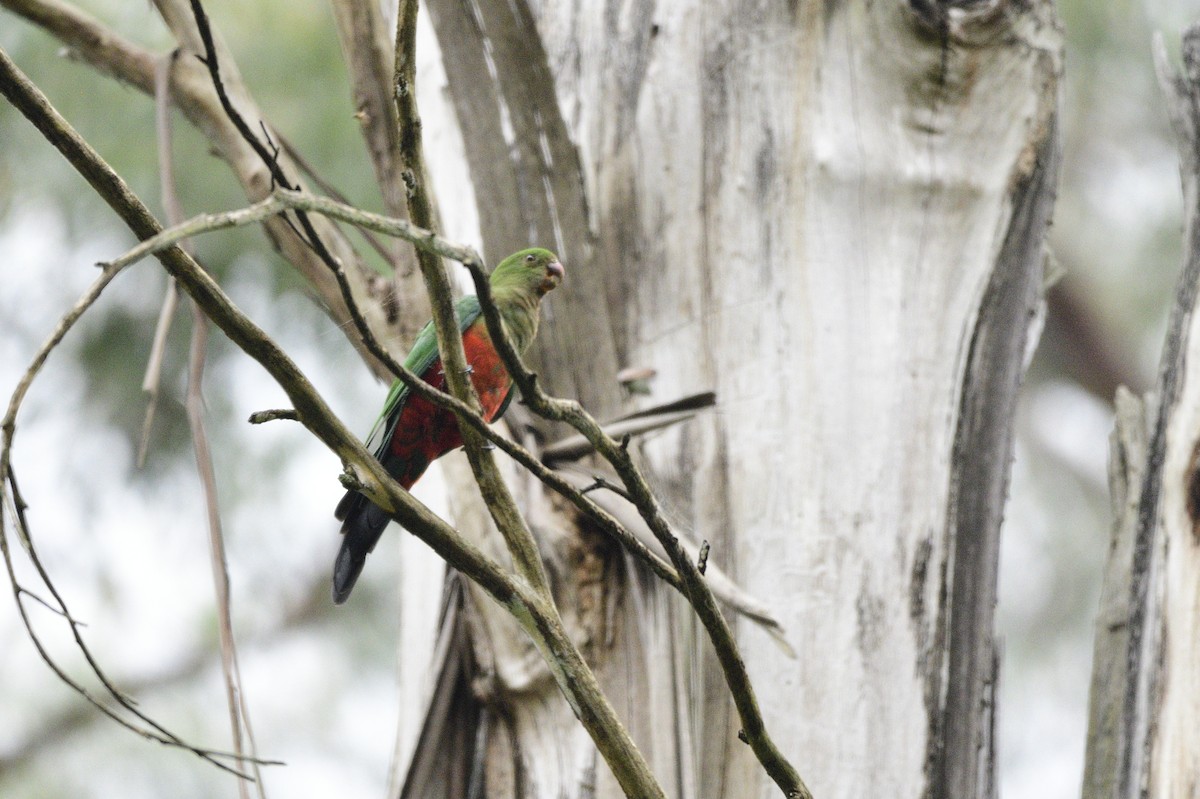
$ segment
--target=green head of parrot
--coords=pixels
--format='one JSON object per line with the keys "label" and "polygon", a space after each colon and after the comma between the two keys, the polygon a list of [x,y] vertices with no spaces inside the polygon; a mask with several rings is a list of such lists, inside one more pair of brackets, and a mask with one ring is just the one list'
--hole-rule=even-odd
{"label": "green head of parrot", "polygon": [[554,253],[542,248],[533,248],[514,253],[503,260],[491,274],[490,281],[494,292],[501,294],[523,294],[541,297],[559,285],[565,276],[564,268]]}

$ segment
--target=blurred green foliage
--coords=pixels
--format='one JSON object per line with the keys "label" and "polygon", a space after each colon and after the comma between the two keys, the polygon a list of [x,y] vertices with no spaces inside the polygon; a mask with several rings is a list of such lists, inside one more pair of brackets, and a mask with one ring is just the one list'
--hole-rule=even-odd
{"label": "blurred green foliage", "polygon": [[[182,302],[170,336],[148,463],[140,471],[133,463],[147,403],[141,385],[165,288],[163,271],[149,261],[122,273],[54,355],[25,406],[19,450],[42,552],[61,586],[69,586],[74,608],[96,625],[91,634],[106,668],[118,678],[145,679],[157,687],[136,692],[142,708],[188,739],[228,748],[228,730],[213,644],[215,628],[205,526],[184,406],[191,314]],[[366,744],[336,721],[345,704],[391,697],[393,636],[378,633],[393,620],[345,613],[329,626],[327,594],[327,569],[336,546],[337,461],[289,422],[249,428],[246,413],[287,402],[261,371],[214,330],[209,340],[204,393],[240,638],[253,643],[265,629],[278,636],[272,649],[256,660],[254,643],[242,645],[248,689],[282,726],[263,723],[271,754],[302,762],[268,776],[287,796],[341,778],[358,795],[381,792],[391,741],[375,722],[365,722]],[[230,792],[233,780],[189,755],[154,747],[104,721],[60,685],[38,660],[11,614],[3,614],[0,645],[17,667],[0,695],[8,732],[0,731],[0,795],[21,797],[138,796],[210,796]],[[8,104],[0,101],[0,238],[0,272],[27,276],[20,286],[38,300],[0,302],[6,375],[18,370],[95,272],[92,262],[121,254],[133,237],[58,153]],[[325,179],[363,208],[382,210],[354,109],[331,14],[324,3],[209,1],[205,5],[268,120]],[[308,298],[305,286],[260,230],[250,227],[202,237],[194,243],[198,257],[249,314],[289,349],[334,405],[351,407],[347,423],[365,426],[352,409],[375,410],[379,388],[336,326]],[[0,9],[0,45],[156,214],[161,212],[153,99],[67,57],[58,41]],[[243,207],[248,201],[230,172],[183,116],[173,111],[173,150],[179,196],[186,215]],[[129,39],[164,55],[173,44],[150,3],[87,0],[76,4]],[[12,761],[6,748],[62,728],[55,741],[42,740],[29,759]],[[199,648],[201,665],[180,679],[170,673]],[[298,755],[288,755],[288,730],[306,730]],[[297,603],[308,610],[282,632],[280,619]],[[362,602],[390,600],[367,583]],[[345,652],[371,651],[371,661],[354,664]],[[28,247],[44,234],[54,246]]]}
{"label": "blurred green foliage", "polygon": [[[354,110],[332,18],[324,3],[217,1],[207,4],[211,20],[225,38],[248,85],[275,129],[290,141],[319,174],[364,208],[382,210]],[[161,218],[153,99],[70,58],[57,40],[5,11],[0,11],[0,44],[53,103]],[[109,311],[98,324],[85,324],[68,347],[88,381],[88,413],[95,423],[112,425],[137,442],[145,403],[140,387],[164,285],[156,270],[141,268],[120,280],[138,282],[139,300]],[[69,249],[96,238],[98,230],[128,246],[132,237],[72,169],[7,103],[0,108],[0,224],[19,191],[23,203],[52,206],[61,217]],[[241,188],[199,132],[173,110],[173,153],[180,199],[187,215],[247,205]],[[202,263],[225,283],[237,269],[254,271],[255,280],[277,296],[306,292],[303,284],[258,229],[246,228],[206,237],[196,244]],[[190,457],[182,400],[190,319],[183,305],[173,327],[150,458]],[[108,1],[78,5],[129,39],[156,52],[167,53],[173,42],[151,5]],[[210,339],[210,363],[230,355],[222,337]],[[88,263],[27,266],[87,270]],[[221,392],[209,390],[207,400],[220,413]]]}

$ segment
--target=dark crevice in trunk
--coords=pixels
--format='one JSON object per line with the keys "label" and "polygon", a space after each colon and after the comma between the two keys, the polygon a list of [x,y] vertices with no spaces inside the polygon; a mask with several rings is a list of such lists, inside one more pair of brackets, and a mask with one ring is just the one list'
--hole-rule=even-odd
{"label": "dark crevice in trunk", "polygon": [[1013,191],[1013,213],[970,340],[953,454],[947,528],[951,552],[948,601],[939,614],[946,626],[945,687],[941,712],[931,716],[929,796],[940,799],[994,795],[995,742],[991,736],[993,687],[996,678],[994,629],[1000,528],[1006,501],[1014,434],[1012,422],[1023,373],[1029,327],[1042,291],[1043,241],[1054,202],[1060,155],[1056,117],[1046,126],[1031,173],[1019,177]]}

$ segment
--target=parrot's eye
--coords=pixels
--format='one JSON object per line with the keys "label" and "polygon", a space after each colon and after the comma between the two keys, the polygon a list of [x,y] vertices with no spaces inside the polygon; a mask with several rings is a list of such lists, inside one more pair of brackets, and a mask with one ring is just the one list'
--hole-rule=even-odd
{"label": "parrot's eye", "polygon": [[532,264],[535,260],[535,256],[532,254],[528,254],[525,259],[526,262]]}

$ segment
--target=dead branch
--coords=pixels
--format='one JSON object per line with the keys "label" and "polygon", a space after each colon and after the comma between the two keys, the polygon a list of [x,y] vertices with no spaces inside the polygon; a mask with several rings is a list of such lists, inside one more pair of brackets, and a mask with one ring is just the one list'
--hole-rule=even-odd
{"label": "dead branch", "polygon": [[[155,4],[180,46],[180,55],[172,63],[171,92],[174,102],[190,123],[205,135],[221,158],[228,164],[249,199],[254,202],[269,193],[272,187],[270,173],[228,118],[213,89],[208,70],[196,56],[204,51],[186,0],[158,0]],[[46,30],[99,72],[133,86],[147,94],[153,93],[156,54],[134,45],[92,17],[59,0],[0,0],[0,4]],[[348,279],[363,314],[369,318],[374,329],[387,332],[390,340],[410,341],[416,330],[405,331],[407,315],[399,314],[393,323],[375,296],[373,286],[379,282],[377,273],[362,261],[343,232],[321,219],[317,227],[330,252],[348,269]],[[322,298],[322,306],[340,329],[351,319],[342,290],[326,266],[283,219],[268,221],[265,230],[284,256]],[[227,57],[222,62],[228,69],[224,84],[242,112],[257,124],[263,117]],[[359,337],[348,336],[377,377],[391,377],[376,356],[365,350]],[[280,161],[288,167],[286,156],[281,156]]]}
{"label": "dead branch", "polygon": [[[403,219],[391,219],[343,205],[325,198],[284,190],[278,190],[267,199],[250,207],[228,212],[200,215],[146,239],[109,263],[122,268],[166,249],[187,238],[213,231],[257,223],[268,217],[295,208],[341,220],[363,228],[402,238],[437,254],[460,262],[479,261],[479,256],[469,248],[451,243]],[[565,498],[677,590],[682,590],[682,583],[674,569],[653,553],[612,516],[525,448],[500,434],[464,402],[447,393],[437,390],[399,363],[392,363],[398,375],[417,394],[439,406],[453,412],[474,430],[533,473],[547,485]],[[263,412],[252,416],[249,422],[256,424],[278,418],[299,419],[293,410]],[[659,426],[638,419],[618,428],[623,431],[641,432]],[[566,452],[577,452],[580,446],[571,440],[564,442]]]}
{"label": "dead branch", "polygon": [[[204,497],[207,520],[211,571],[213,576],[222,670],[231,727],[233,747],[242,768],[248,751],[250,767],[260,799],[265,799],[265,791],[259,767],[252,761],[258,754],[251,727],[233,632],[228,565],[217,492],[215,470],[204,422],[203,381],[207,353],[208,321],[201,310],[193,304],[193,324],[189,354],[188,389],[185,403],[197,469]],[[169,223],[179,223],[184,217],[176,186],[167,93],[170,61],[174,55],[163,60],[156,71],[156,124],[162,198]],[[169,289],[160,320],[172,318],[168,312],[176,303],[177,292],[174,280],[168,280]],[[161,325],[154,341],[161,346],[152,357],[152,364],[161,364],[166,331]],[[248,799],[248,790],[244,780],[237,785],[241,799]],[[152,403],[146,417],[145,446],[153,413]],[[157,399],[157,380],[155,380],[152,401]],[[180,246],[191,252],[186,240]]]}
{"label": "dead branch", "polygon": [[[489,329],[500,348],[510,372],[521,387],[527,402],[544,417],[569,422],[583,433],[592,445],[613,464],[639,508],[643,517],[669,554],[689,597],[714,641],[746,730],[747,737],[768,770],[788,795],[805,796],[807,792],[794,771],[775,750],[764,730],[749,683],[727,626],[694,563],[678,545],[645,481],[630,458],[625,448],[605,433],[578,404],[550,398],[537,389],[534,375],[523,367],[501,332],[480,259],[469,255],[466,263],[475,279]],[[341,266],[323,248],[320,238],[306,229],[304,238],[335,276],[342,296],[368,351],[375,355],[386,354],[378,345],[372,347],[370,329],[358,314]],[[227,116],[235,120],[236,114],[227,97],[221,97],[216,51],[211,36],[205,39],[200,5],[193,0],[193,7],[204,43],[206,62]],[[277,167],[277,154],[263,152],[260,144],[258,155],[277,179],[272,163]],[[318,426],[311,418],[312,408],[304,409],[298,403],[297,410],[302,421],[311,429]],[[448,365],[453,361],[454,337],[449,335],[450,341],[443,342],[443,349]],[[398,515],[412,510],[389,495],[392,502],[379,504],[392,507]],[[248,142],[256,138],[244,122],[236,126]],[[523,524],[517,517],[499,526],[503,529],[519,529]],[[159,256],[165,263],[177,259],[169,249]],[[450,296],[431,287],[433,295],[442,294],[442,301],[448,308]],[[365,483],[364,488],[373,499],[379,488]],[[547,620],[533,619],[539,630],[545,632]],[[427,280],[436,280],[435,271],[444,274],[439,265],[438,270],[428,270]],[[540,559],[527,560],[535,568],[540,570]],[[360,482],[365,475],[356,472],[351,479]],[[406,378],[402,370],[393,369],[400,379]],[[441,319],[438,330],[450,327]],[[538,641],[549,650],[550,642]],[[394,359],[382,359],[394,367]],[[333,441],[321,439],[333,447]],[[284,179],[279,185],[290,186]],[[570,700],[571,691],[564,687]],[[448,373],[457,372],[452,368],[447,368]],[[461,342],[457,347],[461,355]],[[435,319],[442,315],[435,312]]]}
{"label": "dead branch", "polygon": [[[204,494],[207,519],[211,569],[214,582],[222,669],[235,752],[240,762],[248,750],[251,759],[256,756],[256,748],[245,703],[245,694],[240,672],[232,622],[228,564],[216,488],[216,476],[203,418],[204,412],[202,391],[208,332],[208,319],[198,306],[193,305],[193,327],[189,358],[189,373],[186,405],[198,473]],[[259,769],[251,764],[260,798],[265,796]],[[239,783],[241,799],[247,799],[246,786]],[[243,744],[243,727],[247,734]]]}
{"label": "dead branch", "polygon": [[[108,265],[103,268],[101,275],[61,321],[36,355],[15,389],[2,423],[4,442],[0,457],[0,492],[3,496],[0,511],[2,517],[4,505],[10,505],[15,526],[21,536],[30,559],[62,615],[68,622],[76,645],[96,677],[118,707],[142,722],[138,724],[130,721],[67,675],[44,648],[25,610],[22,598],[26,592],[17,581],[6,537],[0,529],[0,542],[13,591],[23,623],[40,656],[60,679],[121,726],[151,740],[188,750],[223,769],[248,779],[248,775],[224,763],[221,759],[236,756],[187,743],[142,712],[109,679],[80,635],[79,624],[73,617],[40,560],[24,512],[24,503],[19,494],[11,457],[16,430],[16,418],[25,395],[51,353],[83,314],[93,305],[104,289],[121,270],[119,266]],[[47,138],[63,145],[74,132],[0,49],[0,92],[36,125]],[[106,180],[105,167],[90,161],[95,152],[59,146],[69,159],[93,183]],[[125,199],[133,196],[119,180],[107,182],[114,196]]]}
{"label": "dead branch", "polygon": [[[387,213],[392,217],[405,218],[408,208],[400,147],[400,131],[391,93],[393,66],[389,36],[378,4],[334,0],[330,3],[353,90],[357,119],[362,129]],[[396,271],[407,275],[410,281],[415,281],[416,271],[410,255],[396,265]],[[389,260],[401,260],[402,256],[394,251]],[[416,285],[411,285],[412,294],[418,294]],[[413,314],[422,319],[425,314]]]}
{"label": "dead branch", "polygon": [[[595,677],[570,640],[551,604],[522,580],[516,579],[402,489],[332,412],[296,365],[263,331],[244,315],[196,262],[176,246],[158,253],[159,260],[185,291],[239,348],[259,362],[287,393],[305,427],[343,460],[347,480],[458,570],[471,579],[515,616],[546,657],[553,659],[560,689],[619,777],[628,785],[640,756],[600,690]],[[140,238],[148,238],[162,229],[150,212],[111,169],[46,102],[22,75],[5,93],[67,158]],[[0,465],[7,469],[14,421],[5,421],[6,446]],[[652,781],[639,795],[662,796]],[[196,752],[212,760],[213,755],[203,750]],[[104,274],[117,270],[109,264]]]}
{"label": "dead branch", "polygon": [[[415,61],[418,0],[400,0],[395,41],[395,100],[401,132],[400,145],[410,215],[415,223],[434,231],[434,213],[426,179],[420,118],[416,100]],[[458,421],[472,471],[492,517],[503,537],[518,570],[527,581],[547,599],[551,599],[549,582],[535,541],[490,453],[483,445],[483,437],[465,421]],[[430,296],[440,355],[443,361],[447,384],[452,395],[467,403],[473,412],[478,413],[480,406],[471,381],[452,303],[448,274],[437,255],[418,249],[417,258]]]}
{"label": "dead branch", "polygon": [[[159,163],[160,189],[168,219],[174,224],[183,220],[183,213],[175,190],[174,165],[171,156],[171,121],[169,103],[170,63],[176,54],[159,59],[156,65],[154,91],[156,135]],[[156,326],[141,390],[147,395],[147,404],[137,456],[138,468],[144,466],[149,447],[150,437],[158,403],[162,369],[168,337],[178,304],[178,291],[173,281],[168,280],[165,295]]]}
{"label": "dead branch", "polygon": [[787,797],[811,798],[811,794],[794,768],[778,749],[768,734],[752,685],[730,628],[696,563],[687,553],[671,530],[647,481],[628,453],[628,434],[618,441],[606,433],[596,420],[577,402],[550,397],[541,390],[535,375],[525,365],[503,333],[502,321],[492,299],[486,273],[478,263],[463,262],[470,270],[489,332],[510,374],[521,391],[523,400],[530,410],[548,420],[566,422],[582,434],[619,475],[633,503],[664,549],[683,583],[684,592],[712,641],[743,726],[742,733],[767,772]]}

